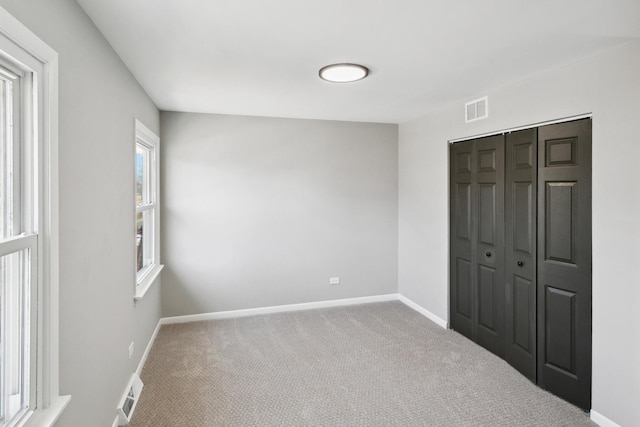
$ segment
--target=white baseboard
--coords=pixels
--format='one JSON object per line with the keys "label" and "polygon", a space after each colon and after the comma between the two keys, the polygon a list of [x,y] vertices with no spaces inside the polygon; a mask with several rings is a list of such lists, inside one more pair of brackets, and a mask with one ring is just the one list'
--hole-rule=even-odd
{"label": "white baseboard", "polygon": [[621,426],[603,415],[596,411],[592,409],[590,412],[590,416],[591,420],[597,424],[602,427],[621,427]]}
{"label": "white baseboard", "polygon": [[147,345],[143,354],[136,370],[137,375],[141,377],[142,370],[155,340],[162,324],[162,319],[160,319]]}
{"label": "white baseboard", "polygon": [[418,312],[432,321],[443,328],[447,329],[447,321],[434,314],[416,303],[400,294],[398,294],[398,299],[406,305]]}
{"label": "white baseboard", "polygon": [[334,300],[295,304],[266,307],[208,313],[170,317],[160,319],[160,324],[173,324],[207,320],[212,320],[233,318],[275,313],[287,312],[321,308],[335,307],[388,301],[399,300],[399,294],[388,294],[383,295]]}

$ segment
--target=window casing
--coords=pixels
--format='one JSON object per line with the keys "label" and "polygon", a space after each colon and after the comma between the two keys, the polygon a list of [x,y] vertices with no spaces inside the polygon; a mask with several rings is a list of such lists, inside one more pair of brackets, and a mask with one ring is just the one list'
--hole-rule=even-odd
{"label": "window casing", "polygon": [[37,313],[32,310],[35,304],[33,300],[37,290],[38,243],[37,216],[37,200],[32,200],[37,176],[34,172],[34,140],[29,129],[34,107],[29,100],[32,84],[32,74],[24,72],[6,58],[0,57],[0,425],[14,425],[27,413],[35,397],[32,370],[32,354],[36,344],[35,336],[32,332],[32,319]]}
{"label": "window casing", "polygon": [[70,396],[58,396],[58,215],[57,140],[57,79],[58,61],[57,54],[0,6],[0,427],[13,426],[51,426],[70,401]]}
{"label": "window casing", "polygon": [[141,299],[155,280],[163,267],[160,263],[159,210],[159,137],[136,119],[135,192],[136,215],[135,219],[136,263],[136,280],[135,299]]}

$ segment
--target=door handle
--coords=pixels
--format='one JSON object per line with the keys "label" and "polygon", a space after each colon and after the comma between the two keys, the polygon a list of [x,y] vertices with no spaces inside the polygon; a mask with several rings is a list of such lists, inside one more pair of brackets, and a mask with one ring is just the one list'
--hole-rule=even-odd
{"label": "door handle", "polygon": [[521,261],[518,261],[517,264],[520,268],[521,267],[525,264]]}

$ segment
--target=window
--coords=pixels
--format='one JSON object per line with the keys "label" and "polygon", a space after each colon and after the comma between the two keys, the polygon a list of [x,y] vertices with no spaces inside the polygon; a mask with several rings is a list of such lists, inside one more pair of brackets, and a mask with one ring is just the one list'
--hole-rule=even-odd
{"label": "window", "polygon": [[140,122],[136,119],[136,146],[135,169],[136,235],[136,284],[135,299],[142,298],[160,272],[163,266],[159,262],[160,245],[159,238],[159,184],[159,138]]}
{"label": "window", "polygon": [[9,425],[29,409],[31,382],[31,350],[35,348],[30,319],[32,296],[38,291],[35,286],[37,274],[32,268],[38,265],[37,231],[35,221],[37,206],[31,201],[34,190],[33,157],[21,153],[33,152],[33,141],[20,125],[30,117],[30,106],[24,99],[31,86],[29,77],[8,61],[0,59],[0,300],[2,304],[0,323],[2,327],[0,331],[0,420]]}
{"label": "window", "polygon": [[57,54],[4,10],[0,7],[0,427],[52,425],[69,401],[70,396],[58,396],[58,306],[57,148]]}

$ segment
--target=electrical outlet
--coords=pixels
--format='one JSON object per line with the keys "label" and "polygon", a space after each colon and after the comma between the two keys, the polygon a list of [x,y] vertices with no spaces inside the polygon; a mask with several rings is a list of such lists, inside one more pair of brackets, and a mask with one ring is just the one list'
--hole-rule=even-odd
{"label": "electrical outlet", "polygon": [[134,353],[134,342],[132,341],[129,346],[129,359],[131,359]]}
{"label": "electrical outlet", "polygon": [[340,284],[340,278],[338,277],[330,277],[329,282],[330,285],[336,285]]}

